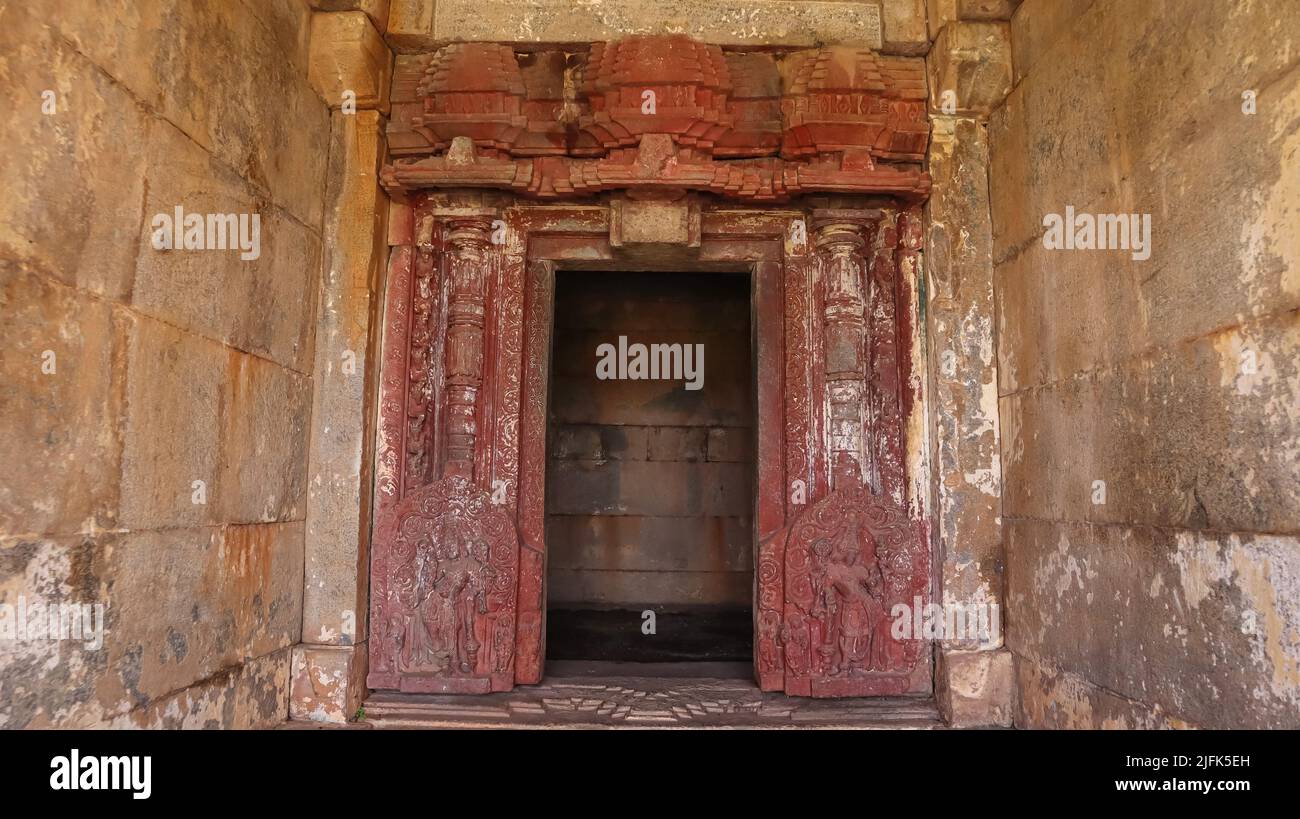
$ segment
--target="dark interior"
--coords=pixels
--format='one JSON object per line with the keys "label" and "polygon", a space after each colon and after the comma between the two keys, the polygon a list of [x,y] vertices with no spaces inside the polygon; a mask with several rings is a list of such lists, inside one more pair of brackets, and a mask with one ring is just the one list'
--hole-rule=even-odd
{"label": "dark interior", "polygon": [[[547,477],[547,660],[641,663],[750,662],[752,653],[753,378],[751,352],[749,276],[735,273],[625,273],[564,271],[557,274],[549,417]],[[617,375],[619,336],[624,337],[624,376],[658,374],[659,378],[598,378],[598,362],[604,358],[608,375]],[[654,352],[663,371],[645,374],[637,371],[638,344],[645,345],[642,363]],[[694,346],[688,361],[686,345],[703,345],[703,367]],[[678,352],[649,345],[683,345]]]}

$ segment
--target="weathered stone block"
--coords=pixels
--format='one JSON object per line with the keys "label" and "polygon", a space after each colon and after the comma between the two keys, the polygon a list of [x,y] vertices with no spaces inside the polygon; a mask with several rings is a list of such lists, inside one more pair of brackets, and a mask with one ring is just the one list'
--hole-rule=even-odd
{"label": "weathered stone block", "polygon": [[1017,728],[1094,730],[1101,729],[1189,729],[1197,726],[1171,716],[1158,704],[1129,699],[1099,687],[1076,675],[1061,671],[1026,656],[1015,656],[1017,693],[1014,723]]}
{"label": "weathered stone block", "polygon": [[229,353],[225,347],[149,318],[131,316],[127,326],[126,418],[123,433],[122,477],[120,524],[129,529],[148,529],[199,525],[218,521],[215,510],[222,487],[219,455],[221,386]]}
{"label": "weathered stone block", "polygon": [[703,41],[726,46],[774,46],[855,45],[879,49],[883,44],[880,2],[841,2],[770,0],[671,0],[649,4],[635,0],[606,0],[595,8],[577,5],[567,0],[535,0],[523,6],[514,0],[391,0],[388,34],[395,46],[404,51],[428,50],[451,40],[534,43],[565,43],[606,41],[634,34],[682,33]]}
{"label": "weathered stone block", "polygon": [[942,717],[953,728],[1008,727],[1012,724],[1015,683],[1012,653],[1005,650],[991,651],[939,651],[936,672],[936,698]]}
{"label": "weathered stone block", "polygon": [[753,459],[752,446],[753,430],[748,428],[733,428],[715,427],[708,430],[707,447],[707,460],[712,461],[737,462],[749,462]]}
{"label": "weathered stone block", "polygon": [[958,11],[959,19],[965,21],[1010,21],[1022,0],[958,0]]}
{"label": "weathered stone block", "polygon": [[365,681],[367,666],[366,645],[362,644],[355,646],[326,647],[300,645],[293,649],[292,672],[289,699],[289,714],[291,719],[307,720],[319,722],[344,723],[354,718],[367,692]]}
{"label": "weathered stone block", "polygon": [[1096,0],[1027,0],[1020,4],[1011,18],[1013,49],[1014,83],[1018,84],[1041,58],[1050,51],[1058,37],[1067,32],[1079,16],[1093,4]]}
{"label": "weathered stone block", "polygon": [[0,533],[66,533],[115,527],[117,518],[120,447],[118,431],[122,410],[121,386],[125,376],[125,339],[122,316],[107,303],[20,267],[15,262],[0,261],[0,359],[5,386],[0,392],[0,461],[8,465],[9,480],[0,481]]}
{"label": "weathered stone block", "polygon": [[133,707],[143,706],[166,694],[190,686],[220,671],[290,646],[299,640],[302,591],[303,524],[294,523],[138,532],[122,536],[106,561],[105,580],[108,584],[108,675],[102,683],[100,697],[111,704],[119,696]]}
{"label": "weathered stone block", "polygon": [[[1007,450],[1004,454],[1004,515],[1057,520],[1084,520],[1248,532],[1300,532],[1300,477],[1294,466],[1300,455],[1300,409],[1292,399],[1300,382],[1300,368],[1293,351],[1300,347],[1300,316],[1291,312],[1278,318],[1252,323],[1038,389],[1026,390],[1003,398],[1000,414]],[[1252,372],[1242,371],[1243,353],[1251,350]]]}
{"label": "weathered stone block", "polygon": [[650,429],[648,458],[652,461],[704,461],[708,429],[701,427],[658,427]]}
{"label": "weathered stone block", "polygon": [[[310,358],[315,287],[319,275],[320,237],[281,210],[266,203],[256,189],[165,121],[155,121],[150,129],[148,195],[138,241],[137,273],[131,301],[144,313],[305,372]],[[177,207],[183,218],[196,215],[205,225],[201,251],[175,247],[173,229],[172,248],[156,249],[154,236],[176,222]],[[226,237],[225,249],[210,249],[206,227],[210,218],[226,215],[245,220],[230,242],[231,230],[212,232]]]}
{"label": "weathered stone block", "polygon": [[[926,59],[932,113],[985,118],[1001,103],[1011,88],[1011,51],[1009,26],[1004,23],[982,22],[945,24]],[[945,97],[945,92],[952,92],[952,97]]]}
{"label": "weathered stone block", "polygon": [[883,48],[885,53],[915,56],[923,56],[929,50],[929,38],[927,32],[926,0],[882,0]]}
{"label": "weathered stone block", "polygon": [[147,115],[133,98],[53,32],[31,4],[6,4],[0,11],[0,74],[7,78],[0,92],[0,128],[6,135],[5,151],[0,156],[0,174],[5,180],[5,194],[0,199],[0,255],[23,262],[61,281],[114,299],[129,291],[143,197],[144,153],[138,150],[123,150],[124,145],[145,143]]}
{"label": "weathered stone block", "polygon": [[376,111],[358,111],[354,116],[335,111],[327,189],[326,234],[335,238],[328,246],[318,314],[307,507],[307,544],[303,634],[309,643],[348,645],[366,633],[369,526],[368,520],[372,457],[365,420],[372,417],[376,376],[370,317],[387,251],[385,233],[388,202],[377,183],[376,171],[383,155],[382,118]]}
{"label": "weathered stone block", "polygon": [[963,21],[1010,21],[1022,0],[927,0],[928,32],[931,40],[936,39],[942,28],[950,22]]}
{"label": "weathered stone block", "polygon": [[692,518],[637,515],[614,515],[592,516],[553,515],[548,518],[546,533],[548,567],[552,569],[601,569],[613,571],[667,571],[706,572],[724,569],[743,571],[752,569],[752,545],[748,523],[740,517],[698,517]]}
{"label": "weathered stone block", "polygon": [[555,430],[550,457],[560,459],[600,460],[603,456],[601,441],[601,427],[589,425],[565,425]]}
{"label": "weathered stone block", "polygon": [[83,12],[52,15],[48,22],[86,56],[143,103],[310,226],[319,225],[321,212],[320,180],[323,174],[329,113],[313,93],[301,68],[296,36],[289,29],[306,21],[298,0],[276,0],[270,3],[193,3],[182,0],[148,0],[142,3],[119,0],[82,0]]}
{"label": "weathered stone block", "polygon": [[617,606],[698,605],[734,605],[739,601],[752,599],[753,574],[747,571],[703,573],[693,572],[663,572],[567,570],[558,569],[548,573],[548,600]]}
{"label": "weathered stone block", "polygon": [[289,687],[291,650],[287,648],[251,661],[214,676],[180,692],[162,698],[139,710],[112,719],[106,725],[113,728],[184,729],[265,729],[283,723],[287,717],[287,695]]}
{"label": "weathered stone block", "polygon": [[[1300,542],[1290,536],[1202,533],[1145,526],[1099,525],[1010,518],[1007,525],[1009,574],[1008,647],[1018,655],[1087,681],[1092,685],[1194,725],[1209,728],[1294,726],[1300,718],[1300,629]],[[1035,723],[1047,722],[1040,704],[1051,684],[1038,682],[1024,693]]]}
{"label": "weathered stone block", "polygon": [[376,28],[380,33],[385,32],[389,16],[390,0],[311,0],[313,8],[327,12],[350,11],[362,11],[369,17]]}
{"label": "weathered stone block", "polygon": [[311,417],[311,379],[254,356],[230,351],[221,384],[219,421],[221,434],[218,519],[224,522],[252,523],[302,519],[306,500],[307,426]]}
{"label": "weathered stone block", "polygon": [[[105,712],[97,696],[97,686],[107,667],[106,634],[108,610],[92,608],[107,603],[108,587],[105,560],[117,544],[119,536],[100,531],[90,536],[0,538],[0,602],[15,608],[6,613],[6,628],[17,628],[17,607],[24,606],[27,633],[14,640],[6,635],[0,646],[0,728],[9,729],[98,723]],[[48,631],[47,606],[61,606],[70,604],[92,607],[84,609],[65,633],[73,639],[45,640]],[[118,710],[126,710],[126,703],[117,703]]]}
{"label": "weathered stone block", "polygon": [[342,107],[347,93],[355,94],[356,108],[376,108],[386,112],[391,82],[392,55],[372,20],[362,11],[316,13],[312,18],[310,77],[313,87],[332,109]]}
{"label": "weathered stone block", "polygon": [[550,464],[548,492],[552,492],[550,512],[557,514],[619,514],[633,509],[648,515],[692,515],[741,516],[749,514],[752,499],[749,495],[748,465],[739,463],[690,463],[682,461],[627,461],[623,462],[555,461]]}
{"label": "weathered stone block", "polygon": [[987,190],[988,150],[985,127],[973,119],[935,118],[930,164],[934,186],[926,210],[928,324],[935,475],[936,526],[942,547],[944,595],[966,603],[1001,598],[1001,475],[994,331],[994,299],[989,206]]}
{"label": "weathered stone block", "polygon": [[610,244],[616,247],[627,245],[650,244],[698,246],[700,242],[700,212],[698,204],[694,200],[684,199],[671,202],[618,198],[610,202]]}

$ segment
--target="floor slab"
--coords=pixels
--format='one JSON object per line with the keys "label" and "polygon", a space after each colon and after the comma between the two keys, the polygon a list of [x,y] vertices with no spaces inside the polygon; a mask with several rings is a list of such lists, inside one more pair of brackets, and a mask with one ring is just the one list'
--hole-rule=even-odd
{"label": "floor slab", "polygon": [[549,676],[538,686],[519,686],[514,691],[485,695],[419,695],[378,692],[365,702],[365,723],[377,729],[433,728],[773,728],[935,729],[943,726],[932,698],[902,697],[815,700],[760,692],[750,680],[732,677],[638,676],[611,673],[604,667],[601,675],[574,673],[583,669],[567,669],[567,676]]}

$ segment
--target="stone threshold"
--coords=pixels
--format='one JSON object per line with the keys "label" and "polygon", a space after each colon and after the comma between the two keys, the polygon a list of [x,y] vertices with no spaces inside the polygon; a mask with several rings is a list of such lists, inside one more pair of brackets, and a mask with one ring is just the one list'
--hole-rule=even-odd
{"label": "stone threshold", "polygon": [[[751,680],[734,674],[741,668],[726,663],[664,664],[563,663],[549,665],[547,678],[537,686],[519,686],[514,691],[482,695],[427,695],[377,692],[364,703],[364,719],[353,727],[379,729],[487,728],[556,729],[626,728],[779,729],[825,728],[848,729],[935,729],[945,727],[932,697],[809,699],[761,692]],[[692,666],[708,666],[720,676],[693,676]],[[286,727],[309,727],[292,723]]]}

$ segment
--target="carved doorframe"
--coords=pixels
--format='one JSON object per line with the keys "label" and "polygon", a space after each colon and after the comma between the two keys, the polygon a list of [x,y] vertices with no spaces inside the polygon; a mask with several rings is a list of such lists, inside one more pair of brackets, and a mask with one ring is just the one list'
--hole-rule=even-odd
{"label": "carved doorframe", "polygon": [[[811,203],[805,208],[691,207],[699,226],[684,246],[617,246],[616,206],[547,206],[483,192],[438,192],[413,200],[405,227],[411,243],[395,245],[387,289],[376,494],[376,533],[372,570],[371,687],[424,692],[482,692],[541,681],[545,648],[545,452],[555,271],[563,268],[750,270],[756,390],[755,583],[755,679],[763,690],[818,696],[890,694],[928,691],[932,680],[928,646],[906,647],[906,673],[876,673],[838,680],[816,671],[817,660],[792,652],[827,635],[797,636],[811,604],[786,590],[814,584],[791,579],[811,559],[808,547],[790,549],[801,523],[843,528],[844,496],[881,517],[875,524],[915,529],[909,570],[916,581],[896,603],[931,597],[929,538],[916,490],[928,481],[909,472],[904,452],[919,445],[904,438],[922,407],[921,378],[910,369],[918,354],[901,355],[918,324],[916,296],[903,272],[917,261],[920,214],[886,199]],[[393,665],[401,629],[393,627],[391,561],[414,560],[397,548],[395,516],[425,507],[428,494],[447,502],[451,480],[468,493],[463,500],[509,523],[512,535],[499,548],[517,553],[486,562],[509,570],[514,587],[483,590],[489,621],[475,624],[481,656],[473,673],[400,673]],[[858,373],[830,362],[846,317],[865,354]],[[465,366],[455,348],[466,328],[481,357]],[[837,284],[836,263],[846,261],[858,286]]]}
{"label": "carved doorframe", "polygon": [[484,692],[540,681],[544,651],[544,506],[546,403],[554,274],[557,266],[748,267],[752,270],[758,415],[755,590],[755,678],[763,689],[818,697],[929,691],[933,672],[929,644],[893,640],[886,628],[891,605],[929,602],[933,588],[920,301],[921,203],[931,185],[920,164],[928,137],[923,62],[838,46],[784,54],[733,53],[674,34],[521,55],[506,44],[460,43],[401,62],[395,70],[388,144],[394,158],[380,176],[393,197],[376,454],[369,686],[413,691]]}

